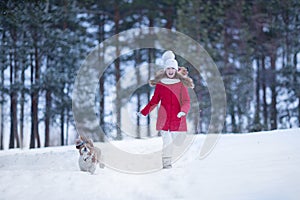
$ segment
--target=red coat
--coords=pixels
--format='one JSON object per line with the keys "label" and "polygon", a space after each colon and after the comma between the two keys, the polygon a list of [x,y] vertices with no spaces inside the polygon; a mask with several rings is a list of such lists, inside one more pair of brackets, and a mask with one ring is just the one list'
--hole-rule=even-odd
{"label": "red coat", "polygon": [[156,84],[156,86],[154,94],[150,101],[141,112],[145,116],[149,114],[160,102],[161,104],[158,112],[158,116],[156,124],[156,130],[175,131],[187,131],[186,116],[179,118],[178,119],[177,114],[182,111],[187,114],[190,108],[190,99],[187,87],[184,86],[182,82],[167,84],[160,82]]}

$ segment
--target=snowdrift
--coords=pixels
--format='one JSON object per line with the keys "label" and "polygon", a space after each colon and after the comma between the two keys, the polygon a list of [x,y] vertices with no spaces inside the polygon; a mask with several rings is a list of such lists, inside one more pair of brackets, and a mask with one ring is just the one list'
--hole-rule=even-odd
{"label": "snowdrift", "polygon": [[[0,151],[0,200],[6,200],[41,199],[46,200],[103,199],[107,200],[128,199],[135,200],[169,199],[238,200],[300,200],[300,192],[299,188],[300,182],[300,129],[290,129],[277,131],[246,134],[230,134],[222,135],[219,141],[209,156],[204,159],[199,159],[199,150],[206,135],[199,135],[194,143],[183,156],[176,162],[171,170],[163,170],[151,173],[137,175],[122,173],[109,168],[102,169],[98,168],[95,175],[80,171],[77,163],[78,153],[74,146],[48,148],[29,150],[12,150]],[[160,147],[160,137],[146,140],[129,140],[118,142],[119,147],[131,147],[133,151],[152,149]]]}

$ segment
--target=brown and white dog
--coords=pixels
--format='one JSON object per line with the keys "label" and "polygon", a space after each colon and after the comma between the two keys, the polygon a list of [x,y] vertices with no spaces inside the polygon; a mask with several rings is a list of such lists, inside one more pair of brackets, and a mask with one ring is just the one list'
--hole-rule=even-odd
{"label": "brown and white dog", "polygon": [[81,171],[86,171],[91,173],[92,175],[96,171],[96,167],[98,163],[100,168],[104,168],[103,157],[100,149],[94,146],[92,140],[87,138],[83,136],[79,136],[79,138],[75,140],[76,149],[78,149],[80,154],[78,162]]}

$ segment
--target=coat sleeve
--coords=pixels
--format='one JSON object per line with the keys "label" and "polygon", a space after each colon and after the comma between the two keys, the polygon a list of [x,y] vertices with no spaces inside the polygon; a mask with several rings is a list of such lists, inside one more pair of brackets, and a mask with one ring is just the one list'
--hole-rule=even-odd
{"label": "coat sleeve", "polygon": [[183,112],[187,114],[189,112],[190,106],[190,99],[187,87],[183,86],[181,92],[181,112]]}
{"label": "coat sleeve", "polygon": [[159,85],[157,85],[155,89],[153,97],[151,99],[147,105],[141,110],[141,114],[145,116],[149,114],[158,104],[160,102],[161,98],[159,94]]}

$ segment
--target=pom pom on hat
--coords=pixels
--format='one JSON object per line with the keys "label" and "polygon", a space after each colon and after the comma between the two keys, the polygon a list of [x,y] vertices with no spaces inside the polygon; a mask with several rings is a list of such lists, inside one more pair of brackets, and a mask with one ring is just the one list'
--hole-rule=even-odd
{"label": "pom pom on hat", "polygon": [[164,70],[166,70],[168,68],[173,68],[177,70],[178,72],[178,62],[174,59],[169,59],[165,61],[164,64]]}
{"label": "pom pom on hat", "polygon": [[162,56],[162,59],[164,63],[169,59],[175,59],[175,55],[172,51],[168,50],[169,51],[164,52]]}

